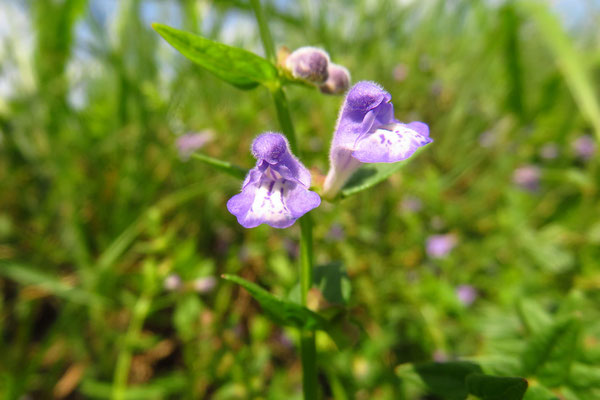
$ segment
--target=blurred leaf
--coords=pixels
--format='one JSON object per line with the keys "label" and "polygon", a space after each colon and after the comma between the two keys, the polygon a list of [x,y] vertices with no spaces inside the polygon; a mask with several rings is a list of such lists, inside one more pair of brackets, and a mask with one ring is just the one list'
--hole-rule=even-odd
{"label": "blurred leaf", "polygon": [[75,303],[87,305],[106,303],[107,299],[77,287],[73,287],[61,281],[54,275],[43,272],[24,264],[0,262],[0,276],[13,280],[23,285],[34,285],[46,291],[52,295],[69,301]]}
{"label": "blurred leaf", "polygon": [[542,268],[553,273],[561,273],[571,269],[574,265],[574,257],[560,242],[560,237],[552,226],[538,231],[529,230],[523,229],[517,233],[520,242],[526,252],[530,255],[534,262]]}
{"label": "blurred leaf", "polygon": [[569,377],[569,386],[584,389],[596,388],[600,388],[600,366],[593,366],[575,362],[571,367],[571,373]]}
{"label": "blurred leaf", "polygon": [[524,400],[560,400],[558,396],[557,396],[551,391],[545,387],[540,385],[532,386],[527,390],[523,399]]}
{"label": "blurred leaf", "polygon": [[195,293],[189,293],[179,300],[178,301],[173,316],[173,323],[179,335],[184,341],[191,340],[197,333],[197,323],[200,313],[202,310],[202,305],[198,297]]}
{"label": "blurred leaf", "polygon": [[[175,372],[170,375],[163,377],[159,377],[153,378],[151,383],[137,386],[130,386],[124,390],[124,400],[141,400],[160,399],[167,398],[174,395],[183,393],[189,384],[184,374]],[[103,382],[85,378],[80,386],[81,393],[87,398],[94,399],[109,399],[113,397],[113,386],[112,382]]]}
{"label": "blurred leaf", "polygon": [[225,161],[220,160],[200,153],[193,153],[192,157],[201,161],[211,166],[236,178],[244,179],[249,170],[242,168],[238,166]]}
{"label": "blurred leaf", "polygon": [[518,307],[519,317],[530,333],[535,334],[547,327],[552,323],[552,318],[537,302],[523,297],[518,303]]}
{"label": "blurred leaf", "polygon": [[225,279],[238,284],[245,288],[259,303],[267,315],[275,322],[280,325],[287,326],[292,326],[304,329],[314,330],[318,329],[323,330],[327,330],[328,326],[328,321],[318,314],[312,311],[307,308],[292,302],[282,300],[274,296],[259,286],[240,277],[226,274],[221,276]]}
{"label": "blurred leaf", "polygon": [[233,47],[158,23],[153,23],[153,28],[170,44],[186,57],[204,68],[223,80],[241,89],[251,89],[260,84],[267,86],[274,86],[278,84],[278,76],[276,68],[267,60],[255,54],[239,48]]}
{"label": "blurred leaf", "polygon": [[[376,163],[363,165],[350,179],[341,192],[341,197],[344,198],[370,188],[385,180],[408,164],[409,160],[405,160],[394,163]],[[414,160],[423,148],[419,148],[415,153],[410,160]]]}
{"label": "blurred leaf", "polygon": [[600,140],[600,106],[594,91],[595,85],[586,69],[585,64],[573,45],[572,41],[562,27],[557,17],[549,10],[549,6],[543,2],[525,1],[520,1],[516,3],[528,19],[532,19],[540,33],[539,37],[543,40],[553,53],[576,102],[584,115],[594,128],[596,135]]}
{"label": "blurred leaf", "polygon": [[576,348],[580,326],[579,321],[574,318],[568,318],[557,322],[548,327],[537,334],[529,340],[522,356],[524,372],[525,376],[535,376],[546,385],[550,387],[555,387],[561,385],[567,378],[569,374],[571,364],[576,353]]}
{"label": "blurred leaf", "polygon": [[[432,393],[448,400],[465,400],[469,393],[466,384],[466,379],[468,375],[475,373],[482,373],[481,367],[476,363],[460,361],[440,363],[432,362],[413,366],[410,370],[416,374],[423,385]],[[404,371],[400,370],[401,378]]]}
{"label": "blurred leaf", "polygon": [[469,392],[474,395],[479,397],[483,400],[521,400],[527,390],[528,384],[524,378],[516,377],[503,377],[480,374],[472,374],[467,377],[466,382]]}
{"label": "blurred leaf", "polygon": [[322,293],[324,297],[329,303],[342,304],[347,304],[350,297],[351,287],[351,283],[345,270],[341,262],[336,262],[319,266],[314,270],[314,283]]}

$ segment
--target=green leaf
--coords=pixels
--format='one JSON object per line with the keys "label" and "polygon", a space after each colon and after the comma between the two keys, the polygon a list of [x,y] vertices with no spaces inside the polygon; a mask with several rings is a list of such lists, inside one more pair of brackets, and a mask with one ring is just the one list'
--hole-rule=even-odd
{"label": "green leaf", "polygon": [[[183,373],[176,372],[166,376],[153,378],[151,382],[143,385],[132,385],[125,389],[124,396],[124,400],[141,400],[171,398],[175,395],[185,393],[186,388],[190,384]],[[79,389],[86,398],[93,399],[110,399],[113,395],[113,384],[110,382],[104,382],[85,377],[79,387]]]}
{"label": "green leaf", "polygon": [[526,376],[535,376],[546,385],[550,387],[555,387],[559,386],[568,378],[571,364],[575,355],[580,326],[579,321],[574,318],[569,318],[558,321],[537,334],[529,340],[522,356],[523,369]]}
{"label": "green leaf", "polygon": [[481,367],[476,363],[460,361],[453,362],[437,363],[435,362],[422,364],[414,366],[414,371],[419,377],[421,381],[430,392],[443,398],[449,400],[464,400],[469,394],[466,383],[467,376],[474,373],[482,373]]}
{"label": "green leaf", "polygon": [[351,289],[351,284],[346,271],[343,267],[342,263],[338,262],[335,262],[320,266],[314,269],[314,285],[320,290],[324,297],[329,303],[336,304],[347,304],[349,300]]}
{"label": "green leaf", "polygon": [[46,291],[52,295],[74,303],[88,305],[107,304],[108,300],[89,291],[76,287],[67,284],[58,279],[56,275],[49,274],[27,265],[23,264],[0,262],[0,276],[13,280],[18,283],[25,285],[31,285],[36,286]]}
{"label": "green leaf", "polygon": [[201,161],[211,166],[236,178],[244,179],[248,171],[248,170],[238,166],[225,161],[220,160],[200,153],[193,153],[192,157]]}
{"label": "green leaf", "polygon": [[240,285],[246,289],[259,303],[267,315],[276,323],[283,326],[293,326],[299,328],[313,330],[319,329],[322,330],[327,330],[328,326],[328,321],[318,314],[298,304],[280,299],[274,296],[259,286],[240,277],[232,275],[224,274],[222,278]]}
{"label": "green leaf", "polygon": [[154,22],[153,27],[165,40],[186,57],[223,80],[241,89],[251,89],[260,84],[270,87],[279,85],[277,69],[267,60],[255,54],[242,49],[230,46],[161,24]]}
{"label": "green leaf", "polygon": [[531,386],[527,391],[524,396],[523,400],[559,400],[559,397],[557,396],[551,391],[547,388],[541,385],[537,385],[535,386]]}
{"label": "green leaf", "polygon": [[466,383],[469,393],[479,397],[483,400],[522,400],[524,395],[527,390],[528,384],[524,378],[516,377],[504,377],[487,375],[475,373],[467,376]]}
{"label": "green leaf", "polygon": [[574,387],[579,389],[583,389],[600,388],[600,367],[574,362],[571,368],[571,373],[569,377],[569,386]]}
{"label": "green leaf", "polygon": [[518,313],[522,322],[530,333],[535,334],[552,324],[552,317],[537,303],[531,300],[523,298],[518,302]]}
{"label": "green leaf", "polygon": [[[380,163],[366,164],[355,173],[341,191],[340,197],[344,198],[370,188],[385,180],[409,163],[405,160],[397,163]],[[412,160],[421,152],[423,148],[419,148],[411,158]]]}
{"label": "green leaf", "polygon": [[570,90],[583,115],[594,128],[596,135],[600,140],[600,104],[594,92],[595,85],[580,55],[576,50],[571,39],[563,28],[557,16],[551,11],[547,5],[541,2],[527,1],[520,1],[516,3],[527,19],[531,19],[541,34],[540,39],[544,40],[552,52]]}

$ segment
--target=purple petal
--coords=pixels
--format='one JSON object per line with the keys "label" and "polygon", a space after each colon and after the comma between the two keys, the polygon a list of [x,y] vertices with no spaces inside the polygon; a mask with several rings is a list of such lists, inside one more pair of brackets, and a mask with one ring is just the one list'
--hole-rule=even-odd
{"label": "purple petal", "polygon": [[336,147],[351,148],[358,137],[369,132],[375,123],[382,125],[393,122],[393,106],[388,104],[391,99],[391,95],[384,90],[378,85],[372,82],[359,82],[351,88],[346,97],[337,125],[332,145],[332,153]]}
{"label": "purple petal", "polygon": [[274,180],[264,175],[259,183],[250,184],[243,188],[242,192],[229,200],[227,206],[228,210],[237,217],[239,223],[246,228],[252,228],[264,223],[276,228],[285,228],[290,226],[300,217],[320,204],[320,197],[314,192],[299,184],[281,178]]}
{"label": "purple petal", "polygon": [[[284,136],[278,133],[267,132],[258,136],[252,144],[252,150],[253,154],[257,160],[257,167],[263,172],[268,168],[280,175],[283,178],[297,182],[307,187],[310,187],[311,177],[310,173],[290,152],[288,143]],[[280,176],[272,176],[274,180]]]}
{"label": "purple petal", "polygon": [[420,147],[421,147],[433,141],[429,138],[410,127],[414,127],[425,133],[429,133],[426,125],[421,123],[414,123],[408,125],[402,124],[397,124],[385,126],[372,132],[358,140],[352,156],[364,163],[391,163],[407,159]]}

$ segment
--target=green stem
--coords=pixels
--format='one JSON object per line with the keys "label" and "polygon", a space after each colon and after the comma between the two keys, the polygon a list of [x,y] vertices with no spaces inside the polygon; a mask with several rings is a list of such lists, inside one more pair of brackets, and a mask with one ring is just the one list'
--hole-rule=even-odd
{"label": "green stem", "polygon": [[297,141],[296,135],[290,113],[288,103],[282,88],[280,87],[272,91],[272,92],[277,112],[278,119],[281,127],[290,144],[292,153],[298,157],[300,157],[300,152]]}
{"label": "green stem", "polygon": [[269,61],[276,62],[276,57],[275,48],[268,24],[262,7],[261,8],[260,0],[251,0],[252,7],[254,11],[258,24],[261,38],[266,56]]}
{"label": "green stem", "polygon": [[136,303],[133,310],[132,320],[131,320],[120,351],[118,357],[115,369],[113,382],[112,395],[112,400],[124,400],[127,387],[127,380],[133,355],[132,350],[132,344],[136,342],[139,338],[143,323],[149,311],[151,303],[151,299],[147,296],[142,296]]}
{"label": "green stem", "polygon": [[[315,338],[315,332],[310,330],[301,330],[300,346],[303,377],[303,392],[305,400],[318,400],[317,363],[317,358]],[[301,232],[300,245],[300,272],[301,294],[301,304],[306,306],[308,294],[313,282],[313,244],[312,223],[311,216],[307,214],[300,219]],[[278,119],[282,130],[288,139],[293,153],[299,157],[298,142],[291,117],[288,103],[283,90],[280,86],[271,90],[276,108]],[[250,0],[258,23],[262,41],[267,58],[272,62],[276,62],[275,49],[267,22],[259,0]]]}

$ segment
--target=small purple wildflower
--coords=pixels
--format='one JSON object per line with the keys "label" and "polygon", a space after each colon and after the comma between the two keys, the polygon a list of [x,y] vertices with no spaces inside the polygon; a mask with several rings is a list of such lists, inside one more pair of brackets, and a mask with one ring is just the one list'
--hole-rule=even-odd
{"label": "small purple wildflower", "polygon": [[513,176],[513,182],[523,189],[529,191],[534,192],[538,190],[539,186],[541,173],[540,168],[534,165],[526,165],[515,169]]}
{"label": "small purple wildflower", "polygon": [[208,277],[199,278],[195,280],[194,279],[193,286],[194,290],[199,293],[203,294],[211,292],[214,288],[216,286],[217,282],[216,278],[212,276],[208,276]]}
{"label": "small purple wildflower", "polygon": [[547,143],[542,146],[539,152],[541,158],[548,160],[555,159],[558,157],[559,153],[559,149],[557,144],[552,142],[551,143]]}
{"label": "small purple wildflower", "polygon": [[344,229],[342,225],[337,223],[333,223],[335,224],[332,224],[326,236],[327,239],[331,241],[340,241],[344,239],[346,235]]}
{"label": "small purple wildflower", "polygon": [[401,209],[404,211],[412,213],[418,212],[422,209],[423,205],[421,200],[417,197],[416,196],[406,195],[403,199],[401,203]]}
{"label": "small purple wildflower", "polygon": [[470,306],[474,302],[478,296],[477,290],[473,286],[469,285],[459,285],[456,289],[456,293],[457,297],[462,304],[466,306]]}
{"label": "small purple wildflower", "polygon": [[494,131],[488,130],[489,131],[485,131],[479,136],[478,141],[480,146],[484,148],[490,148],[495,144],[497,140],[497,136],[495,132]]}
{"label": "small purple wildflower", "polygon": [[407,159],[420,147],[432,142],[427,125],[421,122],[402,123],[394,118],[391,95],[374,82],[362,81],[353,86],[348,93],[341,110],[332,142],[330,153],[330,169],[324,184],[323,196],[330,199],[334,198],[353,173],[364,163],[391,163]]}
{"label": "small purple wildflower", "polygon": [[408,75],[409,69],[407,65],[403,64],[399,64],[394,67],[393,73],[393,77],[395,81],[400,82],[405,81]]}
{"label": "small purple wildflower", "polygon": [[181,136],[177,138],[176,142],[176,146],[178,150],[180,156],[183,160],[187,160],[193,152],[200,149],[205,146],[208,142],[212,140],[214,134],[210,131],[206,130],[201,132],[195,133],[188,133]]}
{"label": "small purple wildflower", "polygon": [[256,165],[248,174],[243,184],[241,193],[234,196],[228,201],[227,206],[230,213],[236,216],[239,223],[246,228],[252,228],[264,223],[276,228],[286,228],[290,226],[300,217],[309,211],[319,206],[321,201],[318,194],[309,190],[311,179],[310,172],[290,152],[288,142],[282,134],[269,132],[262,134],[255,139],[252,145],[252,152],[257,161]]}
{"label": "small purple wildflower", "polygon": [[327,94],[341,94],[345,92],[348,88],[350,84],[351,79],[349,71],[344,67],[330,62],[328,69],[328,78],[320,87],[321,92]]}
{"label": "small purple wildflower", "polygon": [[442,258],[448,255],[451,250],[457,245],[458,241],[456,234],[449,234],[433,235],[428,238],[426,244],[426,251],[430,258]]}
{"label": "small purple wildflower", "polygon": [[179,275],[175,274],[169,274],[165,279],[163,285],[166,290],[170,291],[174,291],[180,289],[182,285],[182,281]]}
{"label": "small purple wildflower", "polygon": [[328,53],[320,49],[313,47],[307,46],[305,47],[301,47],[290,54],[285,61],[285,65],[294,78],[306,80],[310,82],[319,84],[323,83],[328,79],[329,73],[328,69],[330,60]]}
{"label": "small purple wildflower", "polygon": [[579,137],[573,141],[572,146],[577,157],[585,161],[589,160],[595,155],[597,148],[596,142],[592,136],[588,135],[584,135]]}

